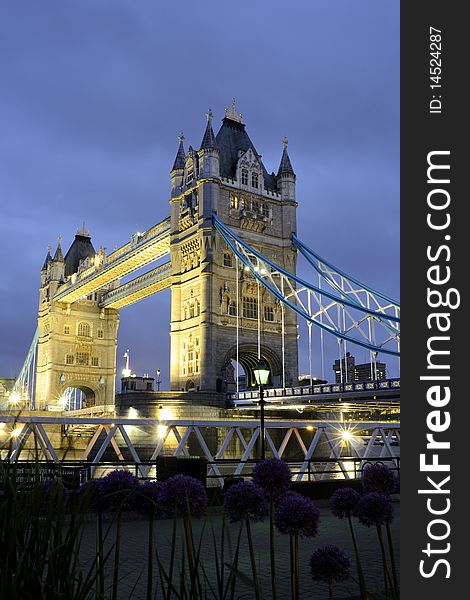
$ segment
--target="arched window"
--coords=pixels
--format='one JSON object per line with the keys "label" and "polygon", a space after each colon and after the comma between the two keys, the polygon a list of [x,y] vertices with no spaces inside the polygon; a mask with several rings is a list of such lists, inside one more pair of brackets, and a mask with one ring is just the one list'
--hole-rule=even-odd
{"label": "arched window", "polygon": [[248,170],[246,169],[242,169],[241,176],[241,181],[242,185],[248,185]]}
{"label": "arched window", "polygon": [[91,333],[91,329],[89,323],[84,322],[80,322],[78,325],[77,335],[80,336],[86,337],[90,337]]}
{"label": "arched window", "polygon": [[268,306],[264,306],[264,317],[265,321],[272,322],[274,322],[274,309],[272,306],[266,305]]}
{"label": "arched window", "polygon": [[224,267],[232,268],[233,267],[232,254],[228,252],[225,252],[224,254],[223,261]]}
{"label": "arched window", "polygon": [[250,297],[244,297],[242,302],[243,308],[243,317],[252,319],[256,319],[258,316],[258,307],[256,298]]}
{"label": "arched window", "polygon": [[70,333],[70,326],[68,325],[64,325],[64,331],[63,331],[65,335],[71,334]]}
{"label": "arched window", "polygon": [[258,188],[259,186],[259,178],[258,174],[253,172],[252,175],[252,187],[254,188]]}

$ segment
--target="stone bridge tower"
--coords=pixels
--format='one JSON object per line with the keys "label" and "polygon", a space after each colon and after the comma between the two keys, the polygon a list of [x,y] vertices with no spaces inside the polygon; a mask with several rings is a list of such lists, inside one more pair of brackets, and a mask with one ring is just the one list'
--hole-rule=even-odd
{"label": "stone bridge tower", "polygon": [[38,317],[39,334],[36,373],[36,407],[40,409],[58,402],[68,388],[76,389],[83,393],[84,405],[95,405],[114,404],[116,365],[116,341],[119,318],[117,309],[99,309],[100,292],[95,292],[86,297],[71,304],[60,302],[53,299],[59,287],[67,278],[88,267],[102,255],[102,250],[96,254],[89,235],[83,228],[77,234],[64,258],[60,242],[53,257],[48,253],[41,271],[41,282]]}
{"label": "stone bridge tower", "polygon": [[281,386],[284,378],[286,386],[296,385],[298,372],[298,336],[296,315],[292,311],[284,310],[284,345],[282,333],[282,308],[275,298],[246,271],[237,267],[237,260],[212,225],[212,211],[245,241],[290,272],[295,273],[296,256],[291,243],[291,235],[296,229],[296,177],[289,158],[285,139],[278,173],[269,174],[246,131],[241,114],[236,113],[234,101],[227,111],[216,136],[212,128],[212,111],[207,112],[207,125],[199,150],[190,147],[185,154],[182,134],[174,165],[171,171],[171,261],[173,274],[171,320],[171,390],[228,391],[235,389],[233,361],[237,356],[237,329],[238,333],[238,360],[246,375],[246,387],[253,385],[253,369],[258,361],[258,353],[271,366],[271,385]]}

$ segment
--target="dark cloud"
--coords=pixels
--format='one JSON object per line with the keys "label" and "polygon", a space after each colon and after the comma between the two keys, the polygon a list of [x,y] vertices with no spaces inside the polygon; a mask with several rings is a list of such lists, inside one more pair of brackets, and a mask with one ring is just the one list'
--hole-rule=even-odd
{"label": "dark cloud", "polygon": [[[150,227],[168,214],[169,172],[176,149],[176,134],[183,128],[188,143],[198,145],[203,134],[205,110],[211,105],[218,120],[234,95],[247,123],[247,128],[269,171],[278,169],[283,135],[290,139],[289,150],[298,177],[299,235],[321,254],[381,290],[398,297],[399,97],[399,2],[378,3],[373,0],[287,3],[279,1],[228,3],[217,1],[167,3],[150,1],[98,0],[22,0],[0,3],[0,131],[0,189],[2,224],[1,253],[0,374],[10,375],[19,371],[35,326],[39,273],[47,247],[61,232],[66,246],[84,219],[95,243],[111,248],[126,241],[132,232]],[[122,311],[118,352],[130,346],[136,371],[167,370],[169,299],[168,292]]]}

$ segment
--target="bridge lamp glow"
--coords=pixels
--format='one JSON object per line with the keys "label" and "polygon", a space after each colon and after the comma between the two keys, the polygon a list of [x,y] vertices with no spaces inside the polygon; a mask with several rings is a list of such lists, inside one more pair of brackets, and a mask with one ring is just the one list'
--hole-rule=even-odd
{"label": "bridge lamp glow", "polygon": [[21,397],[19,393],[15,392],[14,392],[10,394],[9,403],[13,405],[14,405],[18,404],[21,400]]}
{"label": "bridge lamp glow", "polygon": [[58,403],[58,405],[62,408],[64,409],[67,405],[68,403],[68,399],[66,395],[64,394],[59,398]]}
{"label": "bridge lamp glow", "polygon": [[137,419],[139,418],[139,414],[138,410],[133,407],[130,407],[128,413],[128,418],[133,419]]}
{"label": "bridge lamp glow", "polygon": [[19,426],[17,427],[11,431],[10,436],[11,438],[16,439],[19,437],[23,429],[23,427],[21,426]]}

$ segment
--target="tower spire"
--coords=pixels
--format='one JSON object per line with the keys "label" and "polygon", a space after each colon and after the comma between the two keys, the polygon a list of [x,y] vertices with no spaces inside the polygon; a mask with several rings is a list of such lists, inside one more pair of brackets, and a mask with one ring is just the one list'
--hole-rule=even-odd
{"label": "tower spire", "polygon": [[225,108],[225,118],[229,119],[236,122],[243,124],[243,117],[241,113],[237,115],[237,112],[235,108],[235,97],[233,97],[232,100],[232,105],[230,109]]}
{"label": "tower spire", "polygon": [[212,123],[213,113],[210,107],[205,115],[207,119],[207,124],[203,139],[201,143],[200,150],[207,149],[212,149],[216,148],[216,141],[214,133],[212,127]]}
{"label": "tower spire", "polygon": [[178,150],[175,159],[174,164],[171,171],[182,169],[184,169],[185,156],[184,145],[183,147],[184,139],[184,135],[182,131],[178,137],[179,143]]}
{"label": "tower spire", "polygon": [[47,253],[42,269],[41,269],[42,271],[47,270],[48,264],[52,261],[52,257],[50,251],[51,251],[51,247],[52,246],[48,245]]}
{"label": "tower spire", "polygon": [[282,175],[291,175],[295,176],[295,175],[288,153],[287,148],[288,144],[288,140],[285,136],[282,141],[283,147],[283,151],[279,168],[278,173],[278,177]]}
{"label": "tower spire", "polygon": [[61,246],[62,237],[60,234],[58,237],[58,244],[53,260],[57,262],[62,262],[65,260],[64,259]]}

